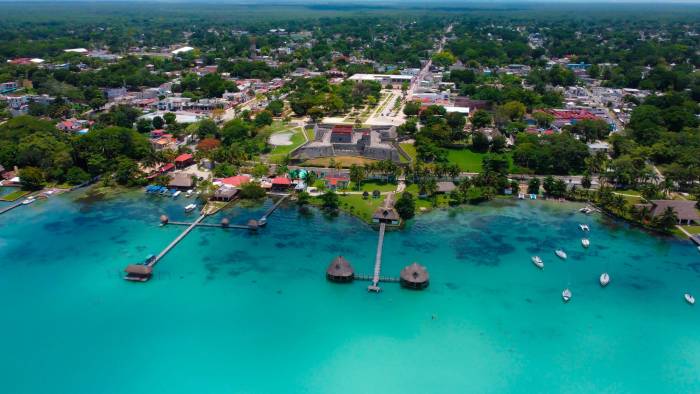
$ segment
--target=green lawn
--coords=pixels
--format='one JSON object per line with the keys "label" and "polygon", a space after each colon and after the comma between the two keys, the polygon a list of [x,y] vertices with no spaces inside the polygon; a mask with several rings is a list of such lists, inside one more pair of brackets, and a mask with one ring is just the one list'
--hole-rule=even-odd
{"label": "green lawn", "polygon": [[287,122],[279,121],[273,121],[272,125],[267,126],[262,129],[262,132],[268,132],[271,134],[277,133],[283,131],[284,131],[290,128],[290,126]]}
{"label": "green lawn", "polygon": [[299,129],[294,129],[294,133],[291,138],[292,145],[283,145],[275,146],[272,150],[269,155],[269,160],[273,162],[278,162],[282,159],[293,150],[304,143],[306,141],[304,137],[303,132]]}
{"label": "green lawn", "polygon": [[[488,154],[486,153],[482,153],[474,152],[469,149],[448,149],[448,157],[447,155],[448,162],[456,164],[460,167],[462,171],[469,172],[482,172],[482,158]],[[511,153],[507,151],[506,156],[508,157],[511,164],[511,169],[513,166]]]}
{"label": "green lawn", "polygon": [[448,149],[448,157],[447,155],[448,162],[458,165],[462,171],[469,172],[480,172],[482,169],[482,158],[487,154],[474,152],[468,149]]}
{"label": "green lawn", "polygon": [[379,198],[368,197],[366,200],[360,195],[345,195],[339,194],[340,204],[341,209],[354,215],[366,222],[371,223],[371,219],[374,212],[380,205],[384,199],[384,195]]}
{"label": "green lawn", "polygon": [[692,234],[700,234],[700,225],[691,225],[689,226],[683,226],[683,228],[687,231]]}
{"label": "green lawn", "polygon": [[17,190],[12,192],[1,197],[0,196],[0,201],[9,201],[7,202],[15,201],[30,193],[29,191],[19,190]]}
{"label": "green lawn", "polygon": [[[361,183],[360,191],[366,191],[371,192],[375,190],[379,190],[381,192],[387,192],[396,190],[397,185],[393,183],[388,183],[381,181],[370,180],[372,181],[365,181]],[[359,191],[354,183],[355,182],[350,182],[348,189],[350,191]]]}
{"label": "green lawn", "polygon": [[[414,144],[408,143],[399,143],[400,147],[410,156],[414,163],[417,159],[417,153]],[[401,160],[403,161],[405,160],[402,155]]]}

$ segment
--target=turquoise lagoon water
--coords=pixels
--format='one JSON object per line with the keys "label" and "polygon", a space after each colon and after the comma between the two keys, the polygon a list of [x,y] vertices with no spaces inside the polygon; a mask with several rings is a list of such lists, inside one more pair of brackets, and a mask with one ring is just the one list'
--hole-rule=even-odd
{"label": "turquoise lagoon water", "polygon": [[[460,210],[438,211],[419,217],[402,230],[386,234],[383,274],[397,276],[401,268],[415,260],[429,267],[431,286],[424,292],[405,291],[396,284],[384,284],[382,294],[367,294],[365,281],[343,286],[326,282],[323,273],[332,258],[342,253],[360,273],[371,273],[377,232],[345,214],[332,219],[312,209],[307,215],[285,204],[259,233],[199,227],[156,266],[157,277],[145,284],[122,281],[123,267],[163,248],[183,228],[158,226],[158,215],[166,211],[174,220],[187,218],[182,208],[189,200],[173,201],[136,193],[105,201],[95,201],[73,194],[19,208],[0,217],[0,298],[3,304],[0,344],[0,385],[3,393],[415,393],[516,392],[619,393],[700,392],[700,310],[683,302],[684,291],[700,292],[700,254],[687,242],[655,237],[608,218],[578,214],[576,205],[538,202],[499,202]],[[244,223],[271,203],[260,206],[225,211],[233,223]],[[591,224],[591,249],[581,248],[580,221]],[[602,271],[610,272],[612,283],[602,290],[596,281]],[[538,271],[529,260],[534,253],[543,256],[546,269]],[[573,301],[563,305],[559,294],[567,286],[573,290]],[[570,254],[567,262],[559,261],[552,252],[561,246]]]}

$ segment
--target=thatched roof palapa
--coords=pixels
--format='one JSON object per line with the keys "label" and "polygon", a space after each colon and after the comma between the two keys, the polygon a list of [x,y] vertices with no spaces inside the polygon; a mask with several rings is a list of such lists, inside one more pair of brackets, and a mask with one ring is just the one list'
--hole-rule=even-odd
{"label": "thatched roof palapa", "polygon": [[326,272],[326,276],[328,280],[339,282],[348,282],[354,280],[354,270],[350,263],[342,256],[336,256],[328,267]]}
{"label": "thatched roof palapa", "polygon": [[414,263],[406,267],[401,271],[400,275],[401,283],[404,287],[416,289],[422,289],[428,286],[429,280],[429,275],[426,268],[419,264],[414,262]]}

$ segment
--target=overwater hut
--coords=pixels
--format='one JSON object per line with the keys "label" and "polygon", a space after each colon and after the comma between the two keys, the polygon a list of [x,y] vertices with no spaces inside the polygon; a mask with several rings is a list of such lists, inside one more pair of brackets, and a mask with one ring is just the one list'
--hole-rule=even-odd
{"label": "overwater hut", "polygon": [[377,224],[384,223],[390,225],[400,225],[400,217],[397,211],[394,208],[380,207],[373,213],[372,222]]}
{"label": "overwater hut", "polygon": [[346,283],[354,281],[354,270],[350,263],[342,256],[337,256],[330,264],[327,269],[326,274],[326,279],[333,282]]}
{"label": "overwater hut", "polygon": [[427,288],[429,284],[429,276],[427,271],[425,267],[419,264],[414,262],[414,263],[406,267],[401,271],[400,276],[400,282],[402,287],[412,289],[416,289],[418,290]]}
{"label": "overwater hut", "polygon": [[136,281],[143,282],[148,281],[152,276],[152,267],[147,265],[137,264],[130,264],[125,268],[126,275],[124,279],[132,281]]}
{"label": "overwater hut", "polygon": [[239,191],[238,189],[223,187],[216,190],[211,198],[212,200],[217,201],[229,202],[235,198]]}
{"label": "overwater hut", "polygon": [[271,187],[272,191],[283,192],[289,190],[292,186],[292,184],[291,179],[284,177],[274,177],[271,182],[272,186]]}

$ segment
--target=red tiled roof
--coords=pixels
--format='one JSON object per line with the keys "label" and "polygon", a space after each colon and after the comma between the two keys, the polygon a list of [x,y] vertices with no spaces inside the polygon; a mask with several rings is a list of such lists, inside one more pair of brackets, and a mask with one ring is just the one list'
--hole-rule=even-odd
{"label": "red tiled roof", "polygon": [[349,180],[349,178],[345,177],[327,177],[326,179],[330,184],[331,185],[335,186],[339,182],[348,182]]}
{"label": "red tiled roof", "polygon": [[187,154],[182,154],[175,158],[175,162],[185,162],[190,160],[193,158],[192,154],[185,153]]}
{"label": "red tiled roof", "polygon": [[160,171],[162,172],[166,172],[171,170],[175,168],[175,165],[173,163],[169,163],[161,167]]}
{"label": "red tiled roof", "polygon": [[251,177],[243,175],[238,175],[240,176],[235,176],[222,179],[221,180],[222,183],[236,187],[249,182]]}
{"label": "red tiled roof", "polygon": [[277,177],[273,179],[272,180],[272,184],[275,185],[291,185],[291,181],[289,178],[283,177]]}
{"label": "red tiled roof", "polygon": [[353,125],[335,125],[332,130],[332,133],[348,134],[352,133],[353,129]]}

